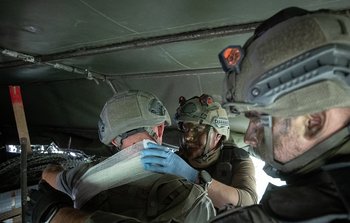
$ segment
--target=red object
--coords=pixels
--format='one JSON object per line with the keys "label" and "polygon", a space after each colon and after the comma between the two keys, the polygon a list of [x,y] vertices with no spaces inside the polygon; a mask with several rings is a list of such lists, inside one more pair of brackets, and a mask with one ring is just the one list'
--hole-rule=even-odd
{"label": "red object", "polygon": [[207,104],[209,105],[213,103],[213,99],[210,97],[208,97],[207,100]]}
{"label": "red object", "polygon": [[22,100],[21,91],[20,86],[9,86],[9,88],[11,99],[13,104],[16,103],[22,104],[23,103]]}
{"label": "red object", "polygon": [[237,48],[228,48],[224,51],[223,55],[228,64],[233,66],[238,65],[236,64],[240,61],[241,57],[241,53],[239,49]]}

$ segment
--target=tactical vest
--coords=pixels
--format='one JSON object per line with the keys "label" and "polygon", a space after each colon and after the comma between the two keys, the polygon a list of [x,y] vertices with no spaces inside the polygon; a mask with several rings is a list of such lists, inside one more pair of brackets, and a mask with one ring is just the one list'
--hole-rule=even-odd
{"label": "tactical vest", "polygon": [[233,175],[232,173],[238,161],[243,160],[249,159],[249,154],[245,151],[244,150],[232,145],[225,145],[220,152],[220,155],[218,161],[213,165],[207,168],[206,171],[208,171],[212,177],[218,181],[227,185],[232,185],[233,179]]}
{"label": "tactical vest", "polygon": [[274,218],[282,222],[300,222],[304,223],[325,222],[346,222],[350,221],[350,163],[347,162],[325,165],[319,172],[303,176],[302,179],[282,187],[278,187],[270,185],[262,198],[261,203],[265,211]]}
{"label": "tactical vest", "polygon": [[[188,219],[187,217],[196,205],[202,205],[201,202],[203,202],[203,213],[209,214],[208,218],[215,216],[215,210],[210,200],[204,190],[198,185],[192,184],[181,178],[171,175],[163,175],[159,174],[124,185],[101,192],[86,203],[82,209],[88,212],[92,212],[98,210],[107,212],[111,212],[128,217],[132,217],[144,222],[199,222],[194,219]],[[202,216],[196,216],[199,218]]]}
{"label": "tactical vest", "polygon": [[350,163],[341,163],[333,165],[327,166],[324,170],[316,174],[306,176],[290,185],[279,187],[270,185],[260,203],[260,204],[242,208],[232,209],[217,216],[209,222],[213,223],[250,222],[259,223],[263,222],[280,223],[326,223],[330,222],[335,223],[346,222],[350,222],[350,184],[349,180],[350,170]]}

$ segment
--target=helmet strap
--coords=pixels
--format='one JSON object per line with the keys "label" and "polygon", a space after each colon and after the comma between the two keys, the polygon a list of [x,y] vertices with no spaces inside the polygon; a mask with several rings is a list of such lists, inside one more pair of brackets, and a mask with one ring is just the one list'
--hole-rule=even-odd
{"label": "helmet strap", "polygon": [[264,171],[269,175],[273,177],[280,177],[284,174],[291,173],[293,171],[298,174],[305,170],[305,166],[310,163],[319,161],[319,158],[328,153],[333,148],[335,148],[342,144],[350,138],[350,122],[348,124],[326,139],[319,143],[303,154],[284,164],[279,163],[274,160],[273,157],[272,136],[272,131],[270,128],[270,137],[271,139],[269,155],[267,158],[268,163]]}
{"label": "helmet strap", "polygon": [[217,145],[215,149],[210,150],[210,148],[211,140],[213,139],[214,129],[211,125],[207,135],[207,141],[203,152],[201,156],[193,160],[197,163],[200,164],[201,167],[205,168],[205,166],[203,166],[203,164],[208,165],[213,161],[216,159],[212,159],[219,156],[215,156],[216,153],[222,149],[223,145],[222,143]]}
{"label": "helmet strap", "polygon": [[146,131],[151,137],[152,138],[158,143],[160,142],[158,140],[159,138],[155,132],[151,127],[141,127],[143,128],[139,128],[131,130],[120,135],[116,137],[113,141],[114,146],[117,148],[117,151],[120,151],[123,144],[122,141],[126,138],[137,133],[144,132]]}
{"label": "helmet strap", "polygon": [[158,135],[156,133],[153,129],[154,128],[148,127],[144,128],[143,128],[151,137],[152,138],[159,144],[160,144]]}
{"label": "helmet strap", "polygon": [[213,128],[214,127],[210,126],[207,136],[206,144],[204,150],[204,151],[201,156],[200,158],[205,161],[208,159],[211,153],[210,149],[210,145],[213,137],[212,138],[213,132],[214,134]]}

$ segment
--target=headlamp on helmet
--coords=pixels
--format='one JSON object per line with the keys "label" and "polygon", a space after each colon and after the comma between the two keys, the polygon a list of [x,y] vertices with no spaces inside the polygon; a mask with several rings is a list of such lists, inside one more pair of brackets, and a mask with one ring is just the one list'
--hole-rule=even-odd
{"label": "headlamp on helmet", "polygon": [[241,62],[244,56],[244,52],[241,46],[228,46],[219,53],[219,60],[223,69],[226,73],[233,73],[231,72],[239,73],[240,71]]}
{"label": "headlamp on helmet", "polygon": [[252,110],[276,116],[296,116],[309,113],[313,113],[335,107],[346,107],[350,105],[349,94],[349,72],[348,61],[350,57],[349,50],[350,44],[350,21],[348,17],[329,13],[311,12],[298,8],[293,7],[283,10],[261,24],[256,30],[254,34],[246,43],[243,48],[245,57],[239,62],[237,70],[235,63],[230,67],[229,61],[236,61],[230,58],[231,53],[225,53],[229,47],[220,52],[219,57],[224,69],[227,73],[224,100],[224,107],[229,107],[231,112],[243,112]]}
{"label": "headlamp on helmet", "polygon": [[[333,108],[343,108],[350,107],[350,69],[349,65],[350,57],[350,21],[349,17],[329,12],[308,12],[302,9],[288,8],[278,13],[260,25],[254,34],[246,43],[243,48],[245,53],[239,72],[232,75],[231,69],[223,68],[227,71],[226,80],[226,90],[224,107],[229,107],[231,111],[247,112],[254,111],[263,114],[261,118],[264,134],[264,148],[259,145],[260,154],[266,162],[276,170],[287,173],[297,170],[316,160],[321,160],[323,155],[329,151],[336,142],[340,142],[348,135],[348,131],[342,130],[292,160],[285,163],[280,163],[274,159],[274,145],[272,127],[272,117],[278,117],[287,118],[320,112]],[[332,146],[326,146],[330,141]]]}

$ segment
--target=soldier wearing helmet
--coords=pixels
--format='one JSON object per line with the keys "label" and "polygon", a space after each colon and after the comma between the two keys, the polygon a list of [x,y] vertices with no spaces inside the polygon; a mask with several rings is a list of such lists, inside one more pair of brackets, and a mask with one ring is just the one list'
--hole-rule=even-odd
{"label": "soldier wearing helmet", "polygon": [[[98,126],[100,139],[106,145],[112,144],[117,147],[119,152],[98,163],[88,163],[69,170],[64,170],[58,166],[51,166],[43,171],[43,181],[39,185],[39,190],[31,194],[31,221],[36,222],[63,222],[173,222],[205,222],[210,218],[214,216],[216,212],[211,201],[205,194],[203,188],[186,181],[182,178],[173,175],[153,173],[144,170],[140,162],[142,151],[146,149],[149,143],[160,146],[162,142],[163,132],[166,124],[170,124],[169,114],[159,99],[152,94],[140,91],[126,91],[115,95],[107,101],[101,112]],[[64,194],[53,189],[57,189],[69,195],[74,203],[74,209]]]}
{"label": "soldier wearing helmet", "polygon": [[182,134],[183,132],[180,143],[180,151],[193,167],[202,169],[209,166],[218,159],[224,141],[228,139],[230,134],[230,129],[228,117],[226,112],[218,102],[214,102],[211,96],[204,94],[199,97],[194,97],[188,100],[186,100],[183,96],[179,98],[179,107],[178,107],[175,115],[175,119]]}
{"label": "soldier wearing helmet", "polygon": [[254,205],[237,211],[233,211],[216,217],[212,222],[349,222],[350,186],[349,180],[350,174],[350,26],[350,17],[326,11],[311,12],[298,8],[287,8],[261,24],[243,47],[233,46],[226,48],[219,54],[220,60],[227,74],[226,84],[225,105],[232,113],[243,112],[251,120],[245,136],[245,142],[251,145],[252,153],[258,156],[266,162],[265,171],[272,176],[284,179],[287,185],[280,188],[270,185],[264,195],[259,205]]}
{"label": "soldier wearing helmet", "polygon": [[[141,132],[147,132],[150,137],[160,145],[162,142],[162,134],[157,134],[153,126],[161,126],[170,125],[171,123],[170,117],[166,109],[157,97],[149,93],[140,91],[130,91],[123,94],[120,93],[114,96],[109,100],[106,103],[100,114],[100,120],[98,124],[99,130],[99,135],[101,142],[107,145],[112,144],[118,148],[123,147],[123,140],[129,136]],[[163,132],[164,128],[160,131]]]}
{"label": "soldier wearing helmet", "polygon": [[228,117],[226,112],[217,101],[215,103],[211,96],[204,94],[199,97],[193,97],[187,100],[181,96],[179,100],[179,106],[175,115],[175,119],[181,132],[180,151],[181,156],[194,168],[207,171],[213,179],[213,181],[208,189],[209,196],[213,201],[215,206],[220,209],[230,204],[236,207],[251,205],[257,202],[255,175],[254,166],[247,152],[239,148],[233,143],[224,143],[229,138],[230,132],[230,127]]}
{"label": "soldier wearing helmet", "polygon": [[175,119],[182,133],[179,155],[175,154],[167,155],[163,151],[156,148],[152,150],[143,151],[142,161],[146,170],[177,175],[181,176],[194,183],[202,185],[206,189],[216,208],[221,211],[234,206],[236,207],[249,205],[257,202],[257,200],[254,166],[247,152],[232,145],[224,146],[224,141],[229,138],[230,130],[228,117],[226,112],[219,103],[215,102],[211,96],[204,94],[199,97],[197,96],[187,100],[181,96],[179,100],[180,105],[175,115]]}

